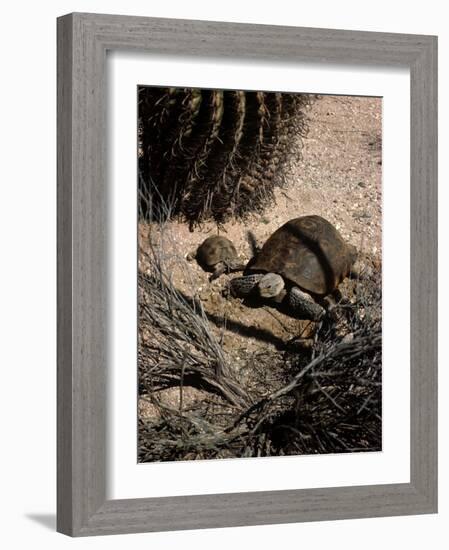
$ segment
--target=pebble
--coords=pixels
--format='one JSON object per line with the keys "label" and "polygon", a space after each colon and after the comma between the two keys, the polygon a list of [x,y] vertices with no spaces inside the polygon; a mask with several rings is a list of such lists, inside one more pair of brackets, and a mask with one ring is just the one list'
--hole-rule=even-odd
{"label": "pebble", "polygon": [[370,213],[366,211],[355,211],[357,212],[353,212],[352,215],[355,218],[366,218],[368,219],[372,217]]}

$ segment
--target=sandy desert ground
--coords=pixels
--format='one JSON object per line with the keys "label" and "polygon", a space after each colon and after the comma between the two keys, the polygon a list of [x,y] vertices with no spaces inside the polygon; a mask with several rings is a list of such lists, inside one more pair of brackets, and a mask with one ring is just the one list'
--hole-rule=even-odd
{"label": "sandy desert ground", "polygon": [[[313,332],[313,324],[293,318],[267,305],[248,307],[239,299],[229,297],[226,290],[229,279],[235,274],[223,275],[211,283],[208,274],[195,262],[187,262],[186,255],[197,248],[206,237],[216,234],[225,235],[233,242],[242,261],[250,260],[252,253],[248,231],[262,244],[274,230],[290,219],[306,214],[318,214],[332,222],[345,239],[356,246],[365,264],[377,270],[381,268],[382,248],[382,159],[382,103],[380,98],[321,96],[311,107],[307,114],[310,128],[308,137],[304,140],[301,158],[292,157],[286,168],[284,186],[275,190],[275,202],[267,207],[264,213],[250,216],[244,220],[233,220],[218,228],[212,221],[190,232],[187,224],[174,221],[167,223],[164,228],[163,243],[167,267],[171,273],[173,283],[185,296],[199,298],[211,322],[211,325],[229,360],[241,377],[256,364],[265,364],[257,358],[268,357],[271,364],[284,361],[279,351],[285,349],[286,344],[299,335],[306,335]],[[142,222],[139,226],[140,268],[144,273],[148,268],[145,257],[150,241],[160,244],[158,229]],[[154,415],[153,406],[141,399],[140,412],[142,417]],[[354,291],[354,282],[347,280],[341,290],[351,296]],[[166,400],[176,406],[177,393],[166,389]],[[197,391],[191,390],[191,399],[198,399]],[[262,376],[270,376],[264,371]]]}

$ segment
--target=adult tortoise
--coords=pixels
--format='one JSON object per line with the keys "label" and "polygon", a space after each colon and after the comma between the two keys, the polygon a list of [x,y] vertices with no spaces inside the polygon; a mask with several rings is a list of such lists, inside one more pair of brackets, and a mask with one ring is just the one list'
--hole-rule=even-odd
{"label": "adult tortoise", "polygon": [[222,274],[226,272],[239,271],[243,270],[245,266],[238,257],[237,252],[232,242],[227,237],[216,235],[207,238],[202,242],[195,252],[190,253],[185,257],[189,261],[196,260],[205,271],[212,272],[210,279],[211,281],[217,278]]}
{"label": "adult tortoise", "polygon": [[274,232],[265,243],[258,254],[246,266],[243,276],[232,279],[230,283],[231,291],[234,296],[244,297],[254,295],[284,303],[296,314],[305,319],[318,320],[326,311],[319,302],[324,303],[323,298],[333,293],[344,278],[350,275],[357,257],[356,249],[352,244],[346,243],[336,228],[328,221],[317,215],[309,215],[290,220]]}

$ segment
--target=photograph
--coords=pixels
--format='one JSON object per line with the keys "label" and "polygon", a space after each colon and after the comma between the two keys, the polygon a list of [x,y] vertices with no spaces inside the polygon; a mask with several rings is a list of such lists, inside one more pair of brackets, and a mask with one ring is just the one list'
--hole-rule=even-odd
{"label": "photograph", "polygon": [[270,457],[382,451],[382,97],[324,95],[320,93],[159,87],[142,84],[136,90],[136,136],[138,239],[138,330],[137,387],[138,463],[153,462]]}

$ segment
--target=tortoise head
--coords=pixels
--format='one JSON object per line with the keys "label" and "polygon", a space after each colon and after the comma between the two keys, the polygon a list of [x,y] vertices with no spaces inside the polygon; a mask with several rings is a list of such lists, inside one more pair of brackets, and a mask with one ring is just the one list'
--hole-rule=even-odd
{"label": "tortoise head", "polygon": [[262,277],[258,284],[258,288],[260,296],[264,298],[273,298],[279,294],[283,289],[285,285],[284,279],[279,274],[273,273],[268,273]]}

